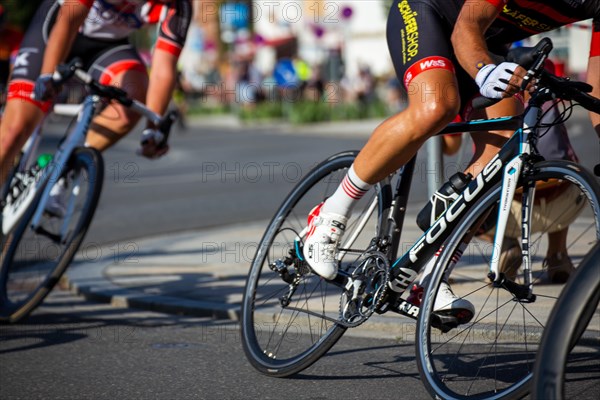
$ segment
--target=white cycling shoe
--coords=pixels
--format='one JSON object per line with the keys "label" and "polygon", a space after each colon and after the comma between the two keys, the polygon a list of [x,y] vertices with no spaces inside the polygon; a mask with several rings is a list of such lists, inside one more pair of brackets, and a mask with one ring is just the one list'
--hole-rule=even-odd
{"label": "white cycling shoe", "polygon": [[434,312],[451,314],[459,319],[460,323],[465,323],[472,319],[472,318],[475,313],[475,309],[472,303],[465,299],[459,297],[454,294],[449,284],[445,282],[442,282],[439,287],[434,307]]}
{"label": "white cycling shoe", "polygon": [[[454,294],[450,286],[447,282],[441,282],[434,305],[434,313],[447,314],[456,317],[460,324],[463,324],[469,322],[475,314],[475,309],[472,303],[466,299],[460,298]],[[424,288],[420,286],[414,285],[407,300],[410,303],[420,307],[423,295]]]}
{"label": "white cycling shoe", "polygon": [[312,210],[308,217],[308,232],[304,240],[304,248],[303,253],[305,258],[309,265],[315,273],[326,279],[333,279],[337,274],[339,261],[335,257],[337,253],[341,239],[345,231],[348,218],[344,216],[332,213],[321,213],[323,202]]}

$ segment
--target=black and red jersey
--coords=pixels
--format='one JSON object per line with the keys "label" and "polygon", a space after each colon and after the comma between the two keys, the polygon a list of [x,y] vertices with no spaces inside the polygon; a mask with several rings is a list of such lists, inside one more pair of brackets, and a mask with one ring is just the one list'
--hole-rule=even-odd
{"label": "black and red jersey", "polygon": [[78,0],[91,9],[81,29],[81,33],[86,37],[104,40],[118,40],[127,38],[132,32],[147,24],[160,24],[156,47],[157,49],[166,50],[178,56],[185,42],[186,33],[192,17],[192,7],[191,0]]}
{"label": "black and red jersey", "polygon": [[[593,28],[592,55],[600,55],[600,0],[485,0],[493,5],[501,12],[485,34],[488,45],[493,51],[507,46],[515,42],[537,34],[542,34],[563,26],[586,20],[593,19]],[[420,0],[414,1],[410,0],[406,2],[417,8],[418,3],[429,5],[437,11],[449,30],[452,30],[462,6],[466,2],[462,0]],[[478,10],[470,11],[475,14]],[[468,6],[477,6],[473,4]]]}
{"label": "black and red jersey", "polygon": [[589,19],[593,20],[594,39],[592,43],[591,55],[600,55],[600,5],[600,0],[555,0],[551,1],[535,0],[486,0],[498,8],[500,13],[486,34],[488,42],[508,44],[536,34],[544,33],[566,25]]}

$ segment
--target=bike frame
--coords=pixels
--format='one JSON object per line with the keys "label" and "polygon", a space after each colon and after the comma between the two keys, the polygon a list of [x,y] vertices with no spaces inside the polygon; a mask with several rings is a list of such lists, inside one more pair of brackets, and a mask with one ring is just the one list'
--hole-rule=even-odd
{"label": "bike frame", "polygon": [[[84,145],[86,134],[95,113],[97,106],[100,102],[100,97],[93,95],[88,95],[84,100],[75,128],[70,132],[54,154],[52,162],[42,172],[36,183],[25,188],[21,196],[22,200],[16,203],[9,212],[11,218],[3,217],[2,231],[7,234],[15,225],[34,200],[38,192],[43,189],[39,204],[32,220],[32,229],[38,229],[52,185],[58,181],[74,149]],[[41,123],[24,146],[24,152],[19,167],[19,171],[25,171],[33,164],[37,149],[41,140]],[[69,221],[66,217],[61,232],[65,231]]]}
{"label": "bike frame", "polygon": [[[84,145],[86,135],[92,120],[95,114],[96,108],[100,102],[100,97],[93,95],[87,95],[83,103],[83,107],[78,117],[77,123],[73,131],[69,133],[66,139],[58,149],[49,168],[46,168],[40,180],[36,186],[36,191],[43,187],[42,195],[39,203],[31,222],[32,228],[35,230],[39,228],[40,222],[53,185],[59,180],[64,170],[71,155],[76,148]],[[65,218],[61,230],[61,238],[65,232],[69,223],[69,218]],[[67,207],[67,216],[72,214],[73,201],[70,201]]]}
{"label": "bike frame", "polygon": [[[90,93],[85,98],[77,113],[78,117],[76,126],[67,136],[56,152],[50,165],[44,169],[40,177],[34,185],[28,185],[25,189],[17,203],[3,208],[2,231],[5,235],[12,229],[34,200],[37,193],[42,190],[40,201],[31,222],[32,229],[39,230],[43,213],[52,187],[60,178],[74,150],[78,147],[84,146],[87,132],[99,106],[104,98],[112,98],[145,117],[157,126],[162,125],[164,121],[161,116],[148,109],[144,104],[136,100],[114,96],[127,96],[124,91],[115,92],[116,88],[95,82],[86,72],[80,69],[76,69],[72,72],[78,79],[88,86]],[[19,167],[24,171],[31,165],[40,140],[40,129],[39,126],[24,148],[24,154]],[[64,239],[71,218],[66,217],[63,222],[59,239]],[[72,197],[67,207],[67,216],[72,215],[74,202]],[[79,187],[76,180],[74,187]],[[9,208],[9,213],[4,212]]]}
{"label": "bike frame", "polygon": [[[533,97],[524,115],[449,124],[440,134],[500,130],[514,130],[515,132],[499,152],[468,185],[463,192],[423,235],[412,245],[410,249],[392,263],[390,269],[389,298],[384,307],[391,307],[395,312],[417,319],[419,308],[401,299],[401,295],[414,283],[419,273],[432,268],[437,260],[436,254],[455,228],[466,211],[482,197],[484,193],[502,180],[501,201],[499,208],[489,275],[497,286],[502,285],[502,277],[499,271],[499,252],[501,248],[512,202],[520,176],[533,150],[529,140],[541,116],[543,100]],[[416,156],[398,171],[398,179],[390,207],[383,211],[383,237],[388,255],[396,255],[398,250],[416,161]],[[525,276],[525,286],[531,290],[531,277],[528,236],[526,229],[531,218],[534,190],[525,186],[523,198],[523,241],[522,245]],[[522,286],[515,284],[510,286],[519,291]],[[338,276],[348,279],[341,271]]]}

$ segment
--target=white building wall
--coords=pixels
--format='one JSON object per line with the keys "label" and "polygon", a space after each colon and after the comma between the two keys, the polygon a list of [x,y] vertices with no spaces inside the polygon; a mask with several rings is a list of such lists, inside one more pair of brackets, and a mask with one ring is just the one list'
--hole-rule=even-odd
{"label": "white building wall", "polygon": [[590,20],[569,29],[568,41],[569,49],[568,66],[570,71],[575,74],[584,74],[587,69],[587,63],[589,56],[591,39],[592,33],[591,20]]}
{"label": "white building wall", "polygon": [[354,76],[357,74],[359,65],[367,64],[375,75],[383,75],[388,73],[392,70],[392,66],[386,40],[387,11],[382,0],[357,0],[347,1],[339,1],[342,4],[351,6],[354,11],[353,16],[349,24],[348,33],[346,37],[345,55],[349,75]]}

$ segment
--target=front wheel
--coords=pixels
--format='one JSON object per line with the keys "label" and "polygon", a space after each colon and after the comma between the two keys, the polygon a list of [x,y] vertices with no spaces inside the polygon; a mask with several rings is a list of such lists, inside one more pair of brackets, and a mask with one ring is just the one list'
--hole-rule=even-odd
{"label": "front wheel", "polygon": [[49,181],[48,184],[64,185],[64,202],[66,213],[61,217],[51,216],[44,211],[39,225],[35,230],[32,226],[32,220],[39,205],[43,190],[38,195],[14,229],[2,239],[2,253],[0,261],[0,321],[14,323],[26,316],[39,305],[58,281],[70,263],[84,238],[95,211],[102,187],[104,167],[101,155],[97,150],[89,148],[78,148],[73,153],[59,181]]}
{"label": "front wheel", "polygon": [[[432,274],[424,297],[418,322],[416,339],[417,363],[425,386],[433,396],[446,399],[486,399],[519,398],[527,394],[539,344],[551,311],[563,288],[564,283],[600,239],[600,190],[596,177],[575,164],[557,160],[535,164],[533,175],[521,178],[519,185],[529,184],[536,189],[528,228],[531,263],[529,273],[522,264],[522,247],[521,227],[522,205],[519,187],[513,203],[505,233],[502,252],[495,251],[492,240],[501,192],[501,184],[494,185],[466,214],[445,244]],[[461,300],[470,302],[474,308],[472,319],[466,323],[445,327],[445,333],[435,328],[444,316],[442,304],[436,303],[440,286],[447,283],[451,285],[455,295]],[[488,276],[490,261],[499,254],[500,264],[504,266],[501,271],[506,278],[500,285],[492,284]]]}
{"label": "front wheel", "polygon": [[[242,302],[241,333],[243,348],[248,359],[257,370],[267,375],[283,377],[299,372],[311,365],[329,350],[345,332],[348,326],[357,323],[357,310],[350,311],[342,282],[328,281],[313,273],[303,258],[302,245],[309,211],[334,193],[342,181],[356,156],[356,152],[346,152],[334,156],[314,168],[290,193],[270,223],[259,245],[250,269]],[[388,272],[382,269],[376,271],[375,264],[385,265],[384,257],[373,256],[367,260],[363,254],[380,231],[382,212],[389,203],[390,186],[384,182],[371,189],[357,204],[348,222],[338,258],[340,262],[340,269],[349,275],[361,268],[360,272],[378,279]],[[368,305],[359,310],[363,314]]]}

